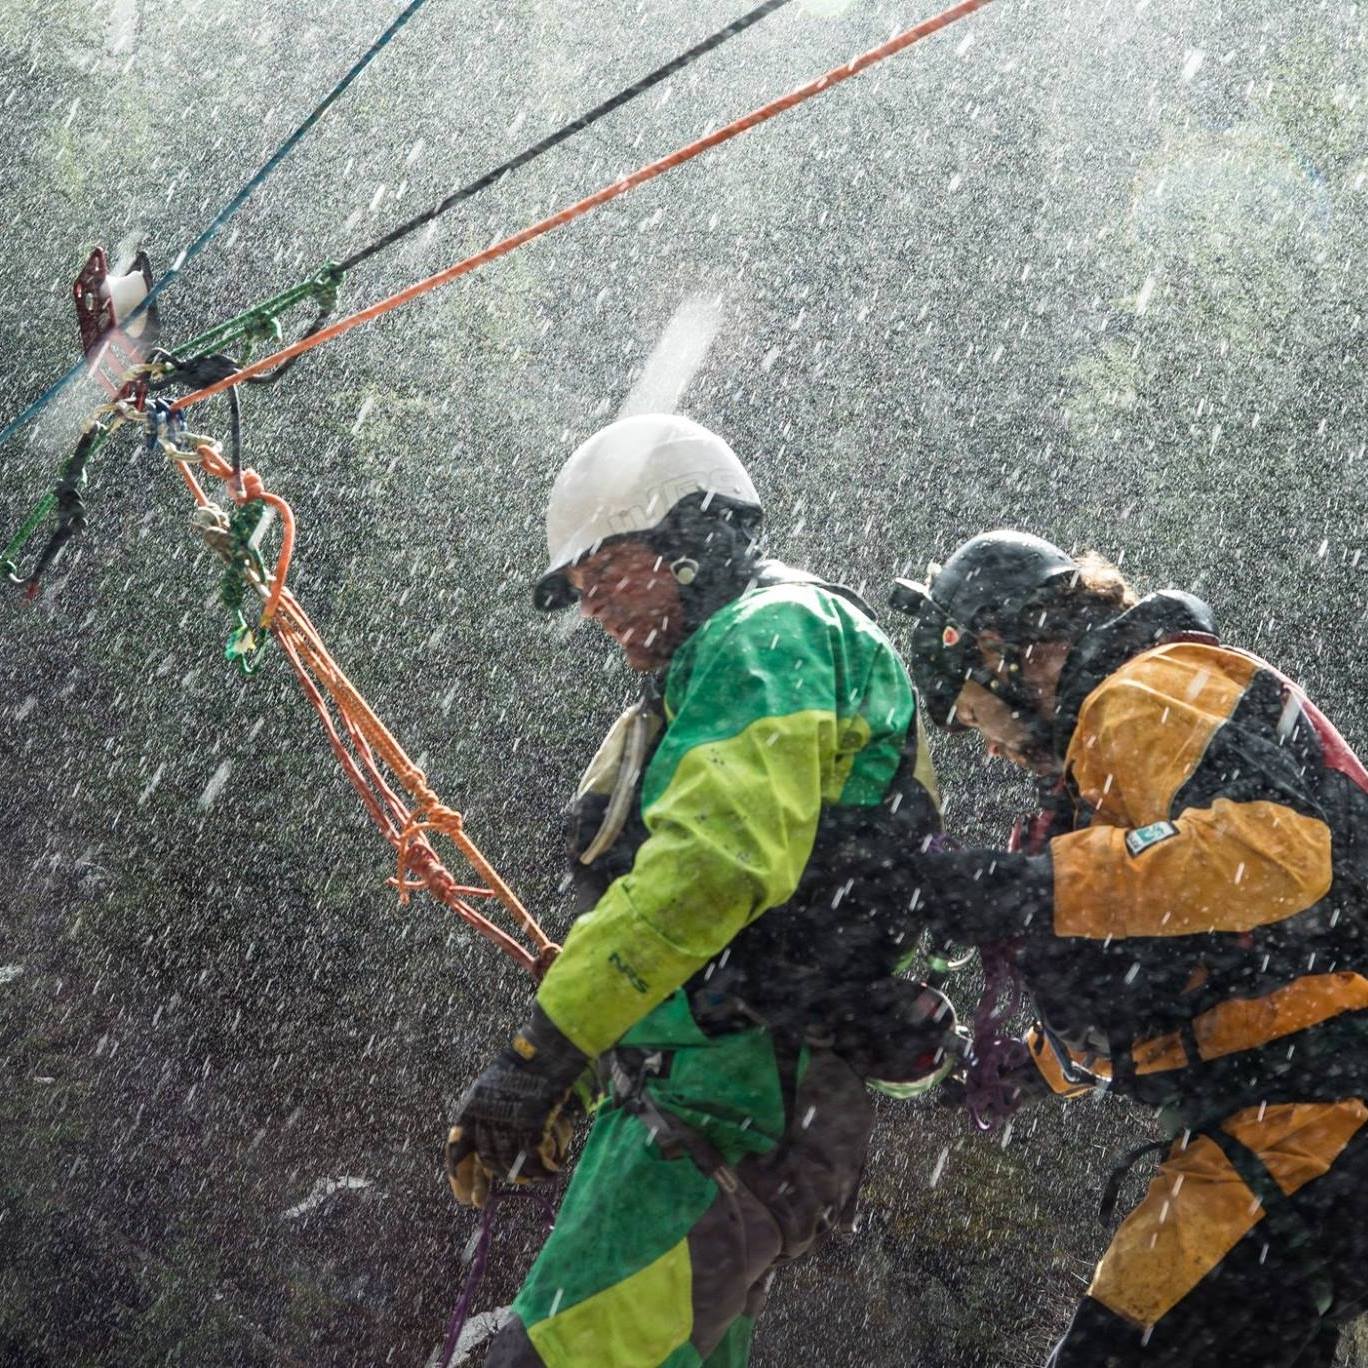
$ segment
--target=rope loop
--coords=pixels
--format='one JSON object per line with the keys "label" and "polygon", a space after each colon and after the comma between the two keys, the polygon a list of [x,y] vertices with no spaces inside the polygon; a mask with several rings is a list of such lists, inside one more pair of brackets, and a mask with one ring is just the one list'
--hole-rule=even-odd
{"label": "rope loop", "polygon": [[[410,892],[426,888],[445,879],[449,886],[445,891],[454,895],[457,891],[456,882],[440,863],[426,838],[427,832],[438,832],[455,839],[463,834],[463,815],[444,805],[428,790],[423,772],[415,768],[408,777],[410,790],[418,786],[431,800],[421,804],[400,833],[397,850],[397,872],[391,883],[397,890],[401,905],[407,905]],[[432,868],[413,877],[415,859],[430,857]],[[485,896],[489,890],[480,890],[479,896]]]}

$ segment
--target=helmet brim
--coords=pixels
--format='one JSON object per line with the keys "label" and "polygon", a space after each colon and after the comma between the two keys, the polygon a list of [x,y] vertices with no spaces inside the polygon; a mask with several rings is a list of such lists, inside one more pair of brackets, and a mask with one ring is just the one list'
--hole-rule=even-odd
{"label": "helmet brim", "polygon": [[550,568],[536,583],[533,589],[533,605],[539,611],[548,613],[561,611],[572,606],[578,599],[578,593],[570,583],[565,566]]}

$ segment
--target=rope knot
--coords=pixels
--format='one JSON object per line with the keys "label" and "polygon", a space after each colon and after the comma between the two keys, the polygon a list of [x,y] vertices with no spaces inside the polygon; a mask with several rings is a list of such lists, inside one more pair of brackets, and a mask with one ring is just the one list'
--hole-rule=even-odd
{"label": "rope knot", "polygon": [[261,476],[253,469],[249,468],[241,471],[238,487],[232,491],[233,497],[240,505],[263,499],[266,493],[264,483]]}
{"label": "rope knot", "polygon": [[463,827],[463,816],[460,812],[450,808],[437,800],[426,806],[425,813],[421,819],[426,827],[445,832],[461,831]]}
{"label": "rope knot", "polygon": [[[397,871],[393,882],[397,890],[401,904],[407,904],[411,892],[425,888],[437,872],[446,873],[426,839],[426,832],[435,831],[451,836],[460,833],[463,827],[462,814],[444,805],[426,790],[426,780],[421,771],[414,771],[428,799],[409,818],[400,835],[397,848]],[[418,862],[435,866],[422,873],[414,870]]]}

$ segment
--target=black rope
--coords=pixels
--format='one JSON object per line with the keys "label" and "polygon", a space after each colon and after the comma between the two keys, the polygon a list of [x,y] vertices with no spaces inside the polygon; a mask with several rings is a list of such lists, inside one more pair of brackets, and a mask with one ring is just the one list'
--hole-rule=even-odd
{"label": "black rope", "polygon": [[93,426],[83,434],[65,465],[60,479],[53,491],[57,510],[57,525],[43,549],[25,584],[30,597],[36,593],[45,574],[71,538],[84,531],[86,525],[85,506],[81,492],[87,460],[102,435],[102,429]]}
{"label": "black rope", "polygon": [[504,163],[454,192],[435,206],[402,224],[341,262],[340,270],[349,271],[437,218],[458,204],[468,200],[518,169],[657,85],[768,15],[788,4],[792,0],[762,0],[764,1],[723,28],[574,120],[564,125]]}
{"label": "black rope", "polygon": [[[302,353],[289,359],[268,372],[248,378],[245,383],[254,386],[269,386],[284,378],[302,357]],[[330,306],[321,310],[308,327],[296,340],[301,341],[317,333],[324,325],[334,310]]]}

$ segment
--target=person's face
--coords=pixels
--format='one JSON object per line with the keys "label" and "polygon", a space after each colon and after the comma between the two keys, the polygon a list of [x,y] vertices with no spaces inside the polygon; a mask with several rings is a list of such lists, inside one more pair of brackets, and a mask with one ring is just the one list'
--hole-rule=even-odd
{"label": "person's face", "polygon": [[[1053,748],[1042,739],[1041,720],[1053,721],[1057,682],[1068,649],[1063,642],[1034,647],[1023,662],[1022,680],[1030,689],[1037,705],[1035,711],[1024,715],[992,691],[973,680],[966,680],[955,703],[954,720],[979,732],[991,756],[1004,758],[1039,775],[1057,774],[1061,765]],[[985,632],[979,640],[985,666],[1003,678],[1008,678],[1004,660],[993,635]]]}
{"label": "person's face", "polygon": [[954,720],[977,731],[984,740],[990,756],[1005,758],[1019,766],[1040,774],[1050,773],[1055,767],[1054,756],[1041,753],[1033,725],[1029,719],[1014,711],[1008,703],[975,681],[967,680],[963,686],[955,704]]}
{"label": "person's face", "polygon": [[640,542],[626,541],[612,544],[566,571],[567,578],[578,593],[581,614],[595,621],[620,644],[631,669],[649,673],[664,667],[683,637],[683,608],[676,579],[654,550]]}

